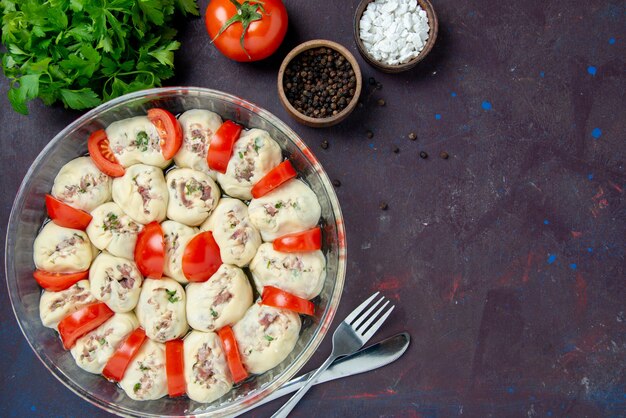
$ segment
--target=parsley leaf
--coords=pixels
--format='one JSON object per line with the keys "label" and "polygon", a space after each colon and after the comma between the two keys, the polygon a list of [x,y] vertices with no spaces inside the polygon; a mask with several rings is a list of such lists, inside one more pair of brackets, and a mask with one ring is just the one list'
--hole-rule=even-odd
{"label": "parsley leaf", "polygon": [[104,2],[85,0],[0,0],[1,40],[7,51],[0,54],[2,69],[9,82],[8,98],[14,110],[28,115],[27,103],[39,97],[47,106],[61,100],[65,107],[79,110],[94,107],[105,101],[127,93],[163,85],[163,81],[173,76],[174,53],[181,45],[175,38],[174,20],[176,10],[185,15],[199,15],[196,0],[108,0]]}
{"label": "parsley leaf", "polygon": [[172,290],[165,289],[168,296],[168,300],[170,303],[174,303],[180,300],[180,299],[181,298],[176,296],[177,291],[176,290],[170,291]]}

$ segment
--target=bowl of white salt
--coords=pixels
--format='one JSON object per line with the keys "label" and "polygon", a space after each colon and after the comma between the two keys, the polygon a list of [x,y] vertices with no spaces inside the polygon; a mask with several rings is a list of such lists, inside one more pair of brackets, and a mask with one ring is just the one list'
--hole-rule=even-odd
{"label": "bowl of white salt", "polygon": [[438,33],[438,20],[431,3],[427,0],[362,0],[356,10],[354,22],[354,36],[359,51],[365,60],[374,67],[384,72],[395,73],[406,71],[416,66],[432,49]]}

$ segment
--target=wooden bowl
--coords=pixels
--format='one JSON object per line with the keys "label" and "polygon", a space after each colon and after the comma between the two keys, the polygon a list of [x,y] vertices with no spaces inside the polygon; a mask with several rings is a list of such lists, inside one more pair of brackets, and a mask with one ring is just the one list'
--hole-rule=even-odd
{"label": "wooden bowl", "polygon": [[428,19],[429,29],[429,36],[426,44],[418,56],[403,64],[393,65],[389,65],[381,62],[372,57],[366,49],[360,37],[360,20],[366,8],[373,0],[362,0],[356,10],[354,21],[354,35],[357,47],[361,55],[369,64],[383,72],[392,73],[397,73],[406,71],[416,66],[419,62],[425,58],[432,49],[436,40],[438,32],[438,20],[432,5],[429,0],[416,0],[421,8],[426,11]]}
{"label": "wooden bowl", "polygon": [[[280,67],[278,75],[278,90],[280,101],[290,116],[298,122],[307,126],[317,128],[333,126],[344,120],[355,108],[358,102],[362,88],[362,77],[360,68],[355,58],[346,48],[339,44],[328,40],[312,40],[303,43],[297,46],[287,54]],[[316,118],[307,116],[299,112],[289,101],[284,91],[283,80],[285,71],[289,63],[302,52],[319,47],[323,47],[332,49],[340,53],[351,64],[356,80],[355,93],[348,104],[342,111],[335,115],[322,118]]]}

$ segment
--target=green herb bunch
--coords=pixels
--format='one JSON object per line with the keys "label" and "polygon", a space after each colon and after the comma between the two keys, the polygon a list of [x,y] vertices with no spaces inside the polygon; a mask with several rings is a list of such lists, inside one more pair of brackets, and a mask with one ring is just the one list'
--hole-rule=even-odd
{"label": "green herb bunch", "polygon": [[2,17],[2,42],[6,49],[0,56],[4,73],[11,81],[8,97],[13,109],[20,113],[28,114],[27,102],[39,97],[48,106],[60,100],[67,108],[84,109],[97,106],[102,102],[127,93],[161,85],[162,81],[173,76],[173,52],[181,46],[174,38],[177,31],[171,27],[176,8],[184,14],[199,15],[195,0],[0,0],[0,13]]}

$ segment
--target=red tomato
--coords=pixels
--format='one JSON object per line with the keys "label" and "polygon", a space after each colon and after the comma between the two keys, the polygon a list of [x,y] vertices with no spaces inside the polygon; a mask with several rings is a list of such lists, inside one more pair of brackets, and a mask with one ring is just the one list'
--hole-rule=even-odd
{"label": "red tomato", "polygon": [[247,378],[248,374],[241,360],[240,355],[235,337],[231,327],[229,326],[225,326],[218,331],[218,335],[220,338],[226,357],[229,369],[231,373],[234,382],[237,383]]}
{"label": "red tomato", "polygon": [[55,292],[67,289],[79,281],[87,278],[89,270],[75,273],[52,273],[37,269],[34,271],[33,276],[40,286],[46,290]]}
{"label": "red tomato", "polygon": [[254,185],[251,191],[253,198],[260,198],[289,180],[296,177],[297,173],[289,160],[285,160],[269,172],[260,180]]}
{"label": "red tomato", "polygon": [[77,209],[70,206],[48,194],[47,193],[45,199],[48,216],[58,225],[64,227],[85,230],[93,218],[90,214],[82,210]]}
{"label": "red tomato", "polygon": [[280,237],[273,241],[273,248],[277,251],[290,253],[291,252],[300,252],[313,251],[321,249],[321,231],[320,227],[314,227],[314,228],[301,232],[289,234]]}
{"label": "red tomato", "polygon": [[154,279],[158,279],[162,277],[165,258],[165,242],[162,228],[158,222],[154,221],[145,226],[142,231],[138,234],[137,240],[134,252],[134,259],[137,266],[144,277],[149,277]]}
{"label": "red tomato", "polygon": [[282,1],[278,0],[248,1],[239,2],[234,0],[211,0],[206,10],[205,22],[208,33],[212,41],[222,54],[236,61],[256,61],[266,58],[276,51],[282,42],[287,31],[288,21],[287,11]]}
{"label": "red tomato", "polygon": [[207,155],[207,162],[209,167],[214,170],[225,173],[227,168],[228,163],[231,157],[234,144],[238,139],[242,129],[242,126],[228,120],[221,125],[212,137]]}
{"label": "red tomato", "polygon": [[120,164],[112,152],[109,145],[109,141],[104,130],[98,130],[91,134],[88,140],[88,150],[94,164],[104,173],[112,177],[120,177],[124,175],[125,171],[124,167]]}
{"label": "red tomato", "polygon": [[114,312],[104,303],[100,302],[86,306],[79,310],[67,316],[60,321],[58,325],[58,331],[62,340],[64,348],[68,350],[72,348],[77,339],[96,328],[113,316]]}
{"label": "red tomato", "polygon": [[191,282],[203,282],[209,279],[218,269],[222,263],[219,247],[215,241],[211,232],[207,231],[198,234],[188,242],[184,250],[182,260],[182,271],[186,278]]}
{"label": "red tomato", "polygon": [[178,339],[165,342],[166,354],[166,367],[168,390],[169,397],[175,397],[180,396],[186,393],[186,384],[184,376],[183,340]]}
{"label": "red tomato", "polygon": [[265,286],[263,289],[261,304],[278,308],[284,308],[303,314],[312,316],[314,313],[314,304],[308,300],[299,297],[272,286]]}
{"label": "red tomato", "polygon": [[148,109],[147,115],[149,119],[159,132],[159,136],[161,139],[161,153],[166,160],[173,158],[182,144],[183,138],[182,127],[174,115],[165,109],[158,108]]}
{"label": "red tomato", "polygon": [[145,331],[141,328],[136,328],[125,340],[108,360],[102,373],[107,379],[119,382],[123,377],[128,366],[139,350],[143,343],[146,337]]}

